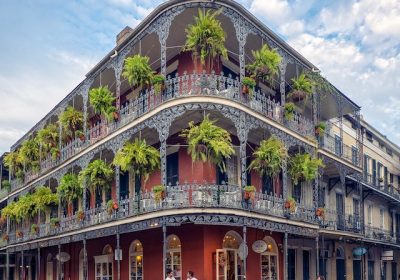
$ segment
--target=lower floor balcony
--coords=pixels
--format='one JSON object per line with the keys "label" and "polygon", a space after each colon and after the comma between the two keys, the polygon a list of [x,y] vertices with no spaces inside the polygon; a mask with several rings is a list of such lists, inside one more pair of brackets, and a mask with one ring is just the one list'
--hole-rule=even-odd
{"label": "lower floor balcony", "polygon": [[377,240],[379,241],[392,243],[396,243],[396,239],[395,235],[392,230],[388,230],[381,228],[374,227],[367,225],[369,226],[365,226],[365,237],[369,239]]}

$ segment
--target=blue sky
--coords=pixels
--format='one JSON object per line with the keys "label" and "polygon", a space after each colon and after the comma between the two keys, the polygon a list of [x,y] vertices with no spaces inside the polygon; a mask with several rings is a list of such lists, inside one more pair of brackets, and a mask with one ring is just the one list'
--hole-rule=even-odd
{"label": "blue sky", "polygon": [[[134,27],[162,1],[140,0],[88,0],[76,1],[46,0],[24,1],[2,0],[0,6],[0,154],[5,151],[38,121],[81,81],[86,73],[107,53],[115,46],[115,35],[127,25]],[[400,144],[400,5],[399,0],[342,0],[332,1],[310,0],[241,0],[239,2],[314,64],[318,66],[329,80],[362,107],[362,113],[365,119],[385,134],[395,143]]]}

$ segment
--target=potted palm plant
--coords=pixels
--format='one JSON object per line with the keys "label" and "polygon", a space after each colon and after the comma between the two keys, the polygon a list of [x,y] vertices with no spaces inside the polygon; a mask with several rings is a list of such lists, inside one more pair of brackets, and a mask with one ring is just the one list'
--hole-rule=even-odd
{"label": "potted palm plant", "polygon": [[304,73],[302,73],[296,78],[291,79],[293,84],[292,86],[292,90],[289,94],[288,97],[294,101],[300,102],[299,101],[305,100],[310,96],[312,95],[313,90],[313,86],[314,84],[312,80],[307,77]]}
{"label": "potted palm plant", "polygon": [[30,138],[32,139],[25,140],[22,144],[20,149],[19,150],[19,159],[24,165],[27,170],[30,170],[36,173],[39,171],[39,155],[40,147],[39,142],[37,138]]}
{"label": "potted palm plant", "polygon": [[259,147],[254,151],[253,156],[254,158],[250,164],[248,168],[254,170],[262,176],[267,175],[272,177],[276,177],[282,169],[283,162],[288,158],[288,153],[287,149],[283,143],[279,140],[273,136],[266,140],[262,140]]}
{"label": "potted palm plant", "polygon": [[269,49],[268,45],[264,44],[260,49],[252,52],[254,59],[253,63],[247,65],[248,72],[249,70],[255,78],[262,81],[267,82],[271,85],[273,84],[273,81],[279,72],[279,66],[282,59],[276,49]]}
{"label": "potted palm plant", "polygon": [[59,228],[60,226],[60,219],[55,217],[54,217],[50,219],[50,225],[54,228]]}
{"label": "potted palm plant", "polygon": [[189,128],[182,130],[180,136],[184,138],[188,146],[188,154],[190,154],[193,162],[198,161],[207,162],[216,164],[223,172],[225,169],[224,159],[229,158],[235,152],[232,146],[231,138],[229,132],[222,128],[215,125],[216,120],[210,120],[207,114],[199,125],[194,125],[194,122],[189,122]]}
{"label": "potted palm plant", "polygon": [[39,232],[39,226],[36,224],[32,224],[31,227],[31,234],[33,235],[37,235]]}
{"label": "potted palm plant", "polygon": [[255,80],[253,78],[249,77],[244,77],[242,81],[242,87],[243,85],[242,92],[244,94],[249,94],[251,97],[254,91],[254,88],[256,84]]}
{"label": "potted palm plant", "polygon": [[216,18],[221,12],[221,10],[214,11],[210,10],[206,11],[199,9],[198,14],[195,18],[195,24],[189,25],[186,29],[186,41],[183,50],[191,52],[196,66],[199,59],[201,65],[206,67],[207,72],[212,70],[215,59],[219,61],[221,56],[226,59],[228,59],[227,50],[224,44],[225,43],[226,35],[221,25],[221,22]]}
{"label": "potted palm plant", "polygon": [[43,155],[45,156],[49,153],[51,149],[56,147],[57,146],[58,146],[59,135],[59,131],[56,125],[54,124],[49,124],[44,128],[38,131],[37,137],[40,144],[41,144],[42,150]]}
{"label": "potted palm plant", "polygon": [[163,75],[157,74],[159,75],[154,75],[152,78],[152,83],[154,90],[155,94],[160,94],[163,90],[164,92],[165,86],[165,77]]}
{"label": "potted palm plant", "polygon": [[140,178],[144,177],[144,182],[146,182],[150,174],[156,170],[160,168],[160,155],[159,150],[151,146],[146,144],[147,141],[136,138],[133,142],[129,142],[125,143],[123,147],[116,154],[113,161],[114,165],[120,166],[121,170],[125,172],[125,171],[131,170],[134,176],[133,181],[134,183],[136,176],[140,176]]}
{"label": "potted palm plant", "polygon": [[321,159],[311,157],[311,155],[307,153],[297,153],[296,155],[290,158],[289,163],[288,173],[292,180],[294,185],[297,185],[299,182],[304,181],[308,182],[313,180],[317,177],[319,168],[323,168],[324,165]]}
{"label": "potted palm plant", "polygon": [[38,214],[38,223],[40,224],[41,213],[45,213],[49,211],[52,206],[54,206],[58,205],[59,200],[57,194],[52,192],[52,191],[49,187],[41,186],[37,188],[36,188],[35,192],[32,194],[32,198],[34,205],[32,212],[34,216],[37,212]]}
{"label": "potted palm plant", "polygon": [[326,127],[326,124],[323,122],[319,122],[315,127],[315,135],[318,137],[323,137]]}
{"label": "potted palm plant", "polygon": [[11,183],[7,180],[3,180],[5,181],[2,181],[1,185],[2,189],[6,189],[8,193],[9,192],[11,191]]}
{"label": "potted palm plant", "polygon": [[67,140],[71,140],[76,136],[76,132],[79,130],[82,131],[84,123],[83,114],[82,112],[77,110],[74,107],[70,106],[68,107],[67,107],[65,111],[60,115],[59,120],[62,126],[64,135],[69,139]]}
{"label": "potted palm plant", "polygon": [[107,202],[107,206],[106,204],[108,214],[112,215],[114,211],[118,210],[118,206],[119,207],[117,202],[112,199],[111,199]]}
{"label": "potted palm plant", "polygon": [[154,73],[150,66],[149,61],[150,58],[146,56],[142,56],[138,54],[131,57],[125,58],[124,68],[122,74],[123,77],[128,80],[129,85],[135,87],[146,87],[150,85],[152,81]]}
{"label": "potted palm plant", "polygon": [[57,188],[57,195],[60,200],[60,201],[68,203],[66,204],[68,205],[72,205],[73,201],[78,199],[82,197],[83,193],[83,187],[81,183],[79,181],[78,175],[71,173],[69,173],[64,175],[61,179],[58,187]]}
{"label": "potted palm plant", "polygon": [[79,173],[79,179],[81,182],[85,182],[88,188],[92,195],[96,195],[95,194],[96,189],[105,190],[109,189],[114,176],[114,171],[111,166],[104,161],[99,159],[92,162],[84,169]]}
{"label": "potted palm plant", "polygon": [[113,104],[114,103],[116,99],[108,88],[108,86],[99,86],[101,87],[91,89],[89,92],[89,101],[94,110],[96,114],[99,114],[104,118],[109,121],[115,119],[115,113],[117,113],[117,109],[116,108]]}
{"label": "potted palm plant", "polygon": [[12,176],[16,176],[18,171],[22,169],[22,165],[21,160],[19,156],[19,152],[17,149],[16,151],[10,152],[5,155],[3,161],[5,167],[7,167]]}
{"label": "potted palm plant", "polygon": [[255,193],[256,190],[254,186],[250,185],[243,187],[244,195],[244,199],[247,200],[251,199],[252,200],[254,199]]}
{"label": "potted palm plant", "polygon": [[152,191],[154,195],[154,199],[157,203],[158,202],[162,201],[165,197],[165,186],[161,185],[155,185],[154,187],[153,185]]}
{"label": "potted palm plant", "polygon": [[294,103],[290,102],[289,102],[284,105],[284,119],[287,121],[292,121],[294,120],[294,116],[296,111],[296,107]]}
{"label": "potted palm plant", "polygon": [[286,210],[290,213],[292,213],[296,212],[296,202],[294,198],[292,197],[288,197],[286,201],[285,202],[284,206]]}

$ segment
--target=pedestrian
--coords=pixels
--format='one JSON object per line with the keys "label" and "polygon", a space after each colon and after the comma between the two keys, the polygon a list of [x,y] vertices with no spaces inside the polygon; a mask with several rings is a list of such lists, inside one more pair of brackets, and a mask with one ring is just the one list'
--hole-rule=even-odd
{"label": "pedestrian", "polygon": [[196,280],[198,279],[194,277],[194,272],[190,271],[188,271],[187,276],[187,280]]}
{"label": "pedestrian", "polygon": [[173,275],[173,271],[171,269],[167,269],[166,273],[166,277],[167,276],[165,280],[176,280]]}
{"label": "pedestrian", "polygon": [[320,276],[322,275],[318,276],[316,280],[325,280],[324,276]]}

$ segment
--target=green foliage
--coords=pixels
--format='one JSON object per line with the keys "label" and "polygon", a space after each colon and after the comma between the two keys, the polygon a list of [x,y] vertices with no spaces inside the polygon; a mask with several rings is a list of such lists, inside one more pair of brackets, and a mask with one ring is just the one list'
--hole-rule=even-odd
{"label": "green foliage", "polygon": [[163,85],[164,85],[165,81],[165,77],[162,75],[154,75],[152,79],[153,89],[154,87],[154,92],[157,94],[161,93]]}
{"label": "green foliage", "polygon": [[19,150],[19,159],[25,166],[28,170],[31,169],[37,172],[36,168],[38,168],[39,160],[39,143],[37,139],[38,138],[31,138],[33,139],[26,140],[22,143],[21,147]]}
{"label": "green foliage", "polygon": [[70,106],[66,108],[66,110],[60,115],[59,119],[62,126],[64,135],[65,135],[71,138],[74,138],[76,130],[82,130],[83,128],[83,123],[84,121],[82,112],[77,110],[74,107]]}
{"label": "green foliage", "polygon": [[247,65],[247,69],[251,72],[254,77],[263,81],[266,81],[272,84],[274,77],[278,75],[279,71],[279,66],[282,59],[276,49],[269,49],[268,45],[264,44],[260,49],[252,52],[254,59],[252,64]]}
{"label": "green foliage", "polygon": [[83,196],[83,187],[79,181],[78,176],[75,174],[70,173],[65,175],[61,178],[59,186],[57,188],[57,195],[60,199],[62,201],[69,203],[71,203],[75,200]]}
{"label": "green foliage", "polygon": [[315,132],[317,136],[323,136],[324,133],[326,128],[326,124],[323,122],[319,122],[315,127]]}
{"label": "green foliage", "polygon": [[253,185],[250,185],[243,187],[243,190],[246,192],[255,192],[256,190],[256,189]]}
{"label": "green foliage", "polygon": [[272,136],[267,140],[262,140],[259,147],[255,151],[253,154],[254,159],[249,166],[249,169],[252,169],[258,172],[261,176],[266,175],[273,177],[277,176],[282,168],[284,160],[288,159],[288,152],[286,148],[283,143],[279,140]]}
{"label": "green foliage", "polygon": [[135,175],[143,176],[146,181],[151,173],[156,170],[160,168],[160,154],[158,150],[151,146],[146,144],[146,141],[137,138],[132,142],[127,142],[115,155],[113,163],[121,168],[122,171],[132,170]]}
{"label": "green foliage", "polygon": [[108,88],[108,86],[103,86],[105,87],[99,86],[101,87],[91,89],[89,92],[89,101],[93,108],[96,114],[100,114],[101,115],[109,121],[113,120],[113,113],[117,111],[116,107],[112,104],[116,99]]}
{"label": "green foliage", "polygon": [[6,189],[9,193],[11,190],[11,185],[9,181],[7,180],[3,180],[1,184],[1,188],[4,189]]}
{"label": "green foliage", "polygon": [[317,158],[313,158],[307,153],[297,153],[296,155],[290,158],[288,166],[288,173],[292,180],[295,185],[299,182],[304,180],[305,181],[310,181],[315,179],[318,174],[318,169],[324,167],[322,160]]}
{"label": "green foliage", "polygon": [[32,199],[34,204],[34,207],[32,213],[33,215],[39,212],[48,211],[49,208],[54,205],[58,205],[58,199],[57,194],[53,193],[49,187],[41,186],[42,187],[38,187],[32,195]]}
{"label": "green foliage", "polygon": [[165,186],[163,185],[155,185],[154,187],[153,185],[152,191],[153,193],[157,193],[164,192],[165,190]]}
{"label": "green foliage", "polygon": [[221,170],[225,170],[224,158],[229,158],[235,152],[232,146],[231,137],[228,131],[215,125],[216,120],[210,120],[208,114],[199,125],[194,125],[194,122],[189,122],[189,128],[182,130],[181,137],[185,138],[186,142],[188,145],[188,154],[190,154],[193,162],[200,160],[204,162],[214,162]]}
{"label": "green foliage", "polygon": [[56,160],[60,155],[60,149],[58,147],[54,147],[50,149],[50,153],[53,160]]}
{"label": "green foliage", "polygon": [[3,160],[4,165],[8,168],[11,173],[11,174],[16,175],[17,171],[22,169],[22,167],[21,160],[19,155],[19,151],[15,151],[6,154]]}
{"label": "green foliage", "polygon": [[42,146],[42,153],[45,155],[50,152],[51,148],[55,147],[58,145],[59,135],[59,131],[56,125],[54,124],[49,124],[44,128],[38,131],[37,137],[38,141]]}
{"label": "green foliage", "polygon": [[209,10],[205,12],[199,8],[198,14],[195,18],[195,24],[189,25],[186,29],[186,41],[183,50],[186,51],[191,51],[193,56],[196,60],[200,58],[201,65],[205,65],[206,57],[209,61],[211,66],[214,59],[221,56],[227,59],[227,50],[224,44],[225,43],[226,35],[222,27],[220,21],[216,19],[216,16],[220,14],[221,10],[215,11]]}
{"label": "green foliage", "polygon": [[103,189],[107,189],[111,187],[111,183],[113,179],[114,171],[109,164],[99,159],[97,159],[90,163],[87,168],[83,169],[79,174],[79,180],[86,183],[86,185],[92,194],[94,194],[97,188]]}
{"label": "green foliage", "polygon": [[31,227],[31,234],[33,235],[37,234],[39,230],[39,226],[36,224],[32,224]]}
{"label": "green foliage", "polygon": [[138,86],[150,85],[154,73],[149,64],[149,57],[145,56],[142,56],[139,54],[132,56],[125,59],[124,70],[123,68],[122,76],[127,79],[130,85],[135,87]]}
{"label": "green foliage", "polygon": [[1,210],[1,217],[7,218],[8,217],[12,220],[16,220],[15,210],[17,202],[14,201],[10,203],[5,207]]}
{"label": "green foliage", "polygon": [[312,95],[314,82],[307,77],[304,73],[303,73],[299,75],[299,77],[291,79],[293,83],[292,88],[292,90],[287,97],[296,99],[296,98],[300,99],[300,97],[307,99],[308,97]]}
{"label": "green foliage", "polygon": [[242,81],[242,85],[248,86],[250,88],[254,88],[256,84],[255,80],[253,78],[249,77],[244,77]]}
{"label": "green foliage", "polygon": [[15,217],[16,221],[19,222],[29,217],[33,216],[34,211],[35,207],[35,202],[32,195],[30,194],[25,194],[27,195],[20,196],[19,200],[17,202],[14,207]]}
{"label": "green foliage", "polygon": [[285,120],[290,121],[294,120],[294,116],[296,107],[294,103],[290,102],[289,102],[285,104],[284,109],[284,116]]}
{"label": "green foliage", "polygon": [[60,219],[55,217],[54,217],[50,219],[50,223],[52,227],[59,227],[60,225]]}

